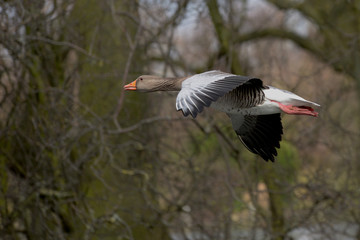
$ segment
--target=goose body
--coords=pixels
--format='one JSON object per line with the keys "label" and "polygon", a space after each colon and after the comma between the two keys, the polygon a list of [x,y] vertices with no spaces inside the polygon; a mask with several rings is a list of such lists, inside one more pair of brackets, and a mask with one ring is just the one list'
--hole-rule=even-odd
{"label": "goose body", "polygon": [[273,87],[264,85],[261,79],[231,74],[214,70],[187,77],[179,78],[164,78],[147,75],[140,76],[134,81],[128,85],[124,86],[125,90],[152,91],[180,91],[177,96],[176,101],[176,110],[181,110],[185,117],[190,115],[194,118],[207,106],[226,113],[231,119],[233,128],[241,141],[250,151],[261,156],[266,161],[270,160],[274,161],[277,154],[276,148],[280,148],[281,135],[283,134],[280,113],[283,112],[288,114],[307,115],[317,117],[318,113],[314,111],[313,107],[319,107],[319,104],[309,101],[291,92]]}

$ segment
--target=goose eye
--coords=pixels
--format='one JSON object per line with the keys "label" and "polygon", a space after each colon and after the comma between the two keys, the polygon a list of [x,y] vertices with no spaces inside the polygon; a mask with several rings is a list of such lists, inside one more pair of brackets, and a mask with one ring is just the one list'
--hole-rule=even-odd
{"label": "goose eye", "polygon": [[144,80],[142,79],[144,78],[139,78],[140,81]]}

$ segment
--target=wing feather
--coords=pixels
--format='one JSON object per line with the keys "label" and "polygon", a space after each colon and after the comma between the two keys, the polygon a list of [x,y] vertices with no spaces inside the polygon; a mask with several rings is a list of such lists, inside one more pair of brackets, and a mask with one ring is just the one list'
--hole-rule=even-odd
{"label": "wing feather", "polygon": [[283,133],[283,129],[281,121],[280,113],[276,114],[266,115],[247,115],[235,114],[229,115],[232,121],[233,127],[241,141],[246,147],[250,151],[261,156],[265,161],[269,160],[274,161],[277,154],[276,148],[280,147],[281,136]]}

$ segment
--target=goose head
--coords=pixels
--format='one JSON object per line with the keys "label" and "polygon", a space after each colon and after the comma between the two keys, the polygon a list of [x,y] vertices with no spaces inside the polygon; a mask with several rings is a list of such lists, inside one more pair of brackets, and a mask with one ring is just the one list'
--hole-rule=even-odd
{"label": "goose head", "polygon": [[125,91],[126,90],[130,90],[146,92],[157,91],[159,87],[161,82],[161,78],[151,75],[143,75],[139,77],[134,81],[124,86]]}
{"label": "goose head", "polygon": [[124,86],[124,90],[129,90],[145,92],[164,91],[173,91],[180,90],[181,88],[181,82],[186,78],[165,78],[157,76],[151,75],[143,75],[139,77],[134,81]]}

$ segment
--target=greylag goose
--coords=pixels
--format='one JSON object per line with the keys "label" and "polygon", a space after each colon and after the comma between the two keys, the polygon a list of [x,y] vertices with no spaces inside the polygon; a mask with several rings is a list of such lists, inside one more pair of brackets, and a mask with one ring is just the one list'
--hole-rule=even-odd
{"label": "greylag goose", "polygon": [[250,151],[261,156],[266,161],[270,160],[274,161],[277,154],[276,148],[280,148],[281,136],[283,132],[280,114],[282,112],[289,114],[306,115],[317,117],[318,113],[312,108],[321,106],[318,104],[307,100],[291,92],[273,87],[264,85],[261,79],[237,75],[214,70],[186,77],[176,78],[165,78],[149,75],[144,75],[139,77],[134,81],[124,86],[124,90],[133,90],[146,92],[157,91],[180,91],[177,96],[176,103],[176,110],[181,110],[184,116],[191,115],[194,119],[205,107],[211,107],[215,109],[226,113],[231,119],[233,128],[241,141],[246,147]]}

